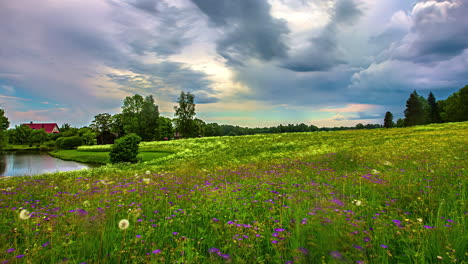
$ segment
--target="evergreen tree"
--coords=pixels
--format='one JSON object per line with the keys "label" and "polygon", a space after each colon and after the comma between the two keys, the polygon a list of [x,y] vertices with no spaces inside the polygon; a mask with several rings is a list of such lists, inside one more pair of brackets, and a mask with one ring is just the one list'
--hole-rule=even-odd
{"label": "evergreen tree", "polygon": [[387,111],[384,118],[384,127],[386,128],[390,128],[394,127],[393,116],[393,114],[391,112]]}
{"label": "evergreen tree", "polygon": [[420,96],[418,95],[416,91],[414,91],[410,96],[406,103],[406,108],[404,112],[405,116],[404,122],[405,126],[409,126],[422,125],[426,123],[426,114],[424,106],[424,104],[421,100]]}
{"label": "evergreen tree", "polygon": [[430,92],[428,96],[427,101],[429,105],[430,109],[429,118],[429,123],[440,123],[441,121],[440,113],[439,110],[438,105],[436,101],[436,99],[432,92]]}
{"label": "evergreen tree", "polygon": [[179,106],[174,106],[175,112],[175,116],[177,117],[176,122],[176,128],[178,133],[183,137],[189,137],[193,134],[194,126],[195,107],[194,100],[194,96],[189,92],[185,93],[181,92],[180,96],[178,99]]}

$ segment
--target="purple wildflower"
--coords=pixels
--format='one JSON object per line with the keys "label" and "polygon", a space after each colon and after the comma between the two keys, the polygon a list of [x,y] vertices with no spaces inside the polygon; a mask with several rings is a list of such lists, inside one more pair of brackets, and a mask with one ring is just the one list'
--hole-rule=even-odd
{"label": "purple wildflower", "polygon": [[330,256],[334,258],[342,258],[342,254],[338,251],[332,251],[331,253],[330,251]]}
{"label": "purple wildflower", "polygon": [[431,229],[435,227],[432,226],[424,225],[423,227],[427,229]]}
{"label": "purple wildflower", "polygon": [[161,250],[159,249],[154,250],[152,252],[153,254],[157,254],[161,253]]}
{"label": "purple wildflower", "polygon": [[136,235],[136,238],[141,238],[141,235]]}
{"label": "purple wildflower", "polygon": [[219,222],[219,219],[215,218],[212,218],[212,221],[215,222]]}
{"label": "purple wildflower", "polygon": [[9,248],[11,249],[6,249],[8,250],[5,252],[10,253],[16,250],[14,249],[16,248]]}
{"label": "purple wildflower", "polygon": [[384,244],[379,245],[383,248],[388,248],[388,246]]}
{"label": "purple wildflower", "polygon": [[25,255],[19,255],[15,257],[17,258],[17,259],[25,257]]}
{"label": "purple wildflower", "polygon": [[210,253],[220,252],[220,250],[216,248],[211,248],[207,251]]}
{"label": "purple wildflower", "polygon": [[276,244],[279,242],[277,240],[273,240],[272,242],[271,240],[271,243]]}
{"label": "purple wildflower", "polygon": [[177,235],[179,233],[177,232],[173,232],[172,235]]}

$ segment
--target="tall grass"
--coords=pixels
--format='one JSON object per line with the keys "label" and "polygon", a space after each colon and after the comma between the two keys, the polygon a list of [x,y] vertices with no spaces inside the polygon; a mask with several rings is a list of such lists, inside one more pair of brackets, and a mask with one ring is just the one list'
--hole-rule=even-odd
{"label": "tall grass", "polygon": [[[468,127],[467,122],[400,129],[289,134],[195,139],[164,142],[145,143],[145,149],[177,152],[161,159],[134,165],[107,166],[93,170],[32,177],[12,177],[0,181],[0,260],[14,263],[311,263],[467,263],[467,174],[466,170]],[[23,208],[32,213],[30,219],[19,219],[19,213]],[[124,218],[130,222],[128,229],[119,229],[118,222]]]}

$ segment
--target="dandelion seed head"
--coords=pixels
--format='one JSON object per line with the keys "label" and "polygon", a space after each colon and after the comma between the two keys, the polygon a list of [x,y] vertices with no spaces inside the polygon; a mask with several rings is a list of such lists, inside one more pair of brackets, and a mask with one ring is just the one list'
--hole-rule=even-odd
{"label": "dandelion seed head", "polygon": [[25,209],[24,209],[22,210],[21,210],[19,215],[20,219],[21,219],[25,220],[30,218],[31,216],[31,215],[29,211]]}
{"label": "dandelion seed head", "polygon": [[129,221],[127,219],[123,219],[119,221],[118,226],[120,229],[124,230],[128,228],[129,226]]}

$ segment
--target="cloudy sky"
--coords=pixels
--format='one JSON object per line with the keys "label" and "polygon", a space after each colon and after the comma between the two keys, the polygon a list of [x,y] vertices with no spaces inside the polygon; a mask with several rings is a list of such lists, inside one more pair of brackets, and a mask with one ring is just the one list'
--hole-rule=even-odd
{"label": "cloudy sky", "polygon": [[413,89],[425,96],[431,91],[442,100],[468,83],[468,1],[463,0],[139,0],[1,0],[0,5],[0,104],[13,126],[28,121],[68,123],[78,127],[90,124],[96,114],[120,112],[123,99],[134,94],[153,95],[163,116],[173,117],[173,108],[181,91],[195,93],[197,116],[205,121],[254,127],[303,122],[320,126],[354,125],[358,123],[382,123],[385,111],[392,111],[397,119],[402,116],[406,100]]}

